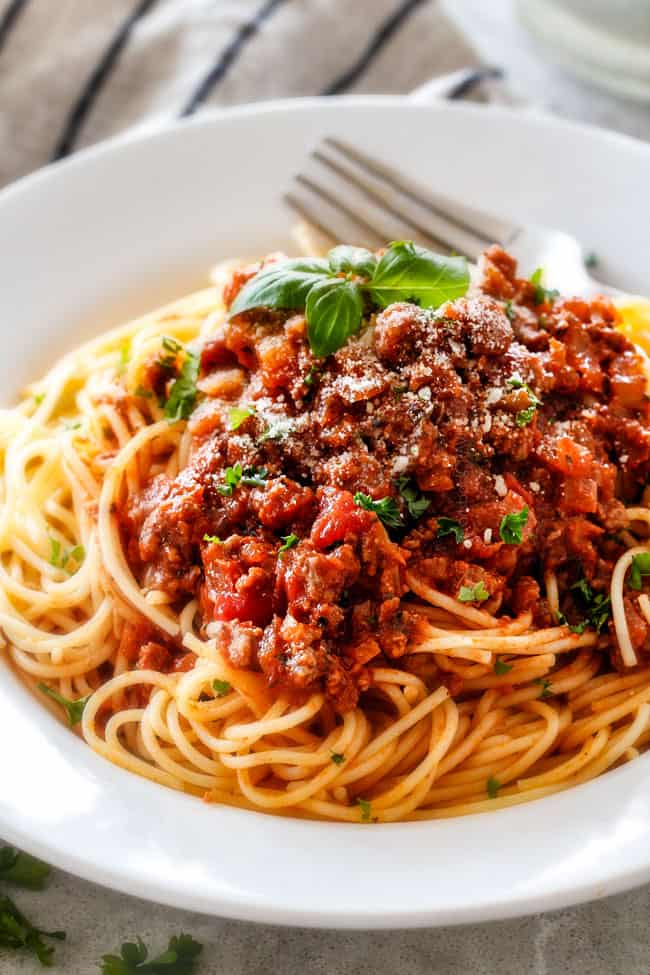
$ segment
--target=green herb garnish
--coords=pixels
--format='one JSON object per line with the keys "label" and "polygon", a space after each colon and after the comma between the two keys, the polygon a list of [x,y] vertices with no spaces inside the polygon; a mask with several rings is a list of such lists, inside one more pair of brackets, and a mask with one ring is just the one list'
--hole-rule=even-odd
{"label": "green herb garnish", "polygon": [[494,664],[493,669],[495,675],[500,676],[506,675],[508,673],[513,669],[513,664],[508,663],[504,661],[497,657]]}
{"label": "green herb garnish", "polygon": [[231,496],[239,485],[243,475],[243,470],[241,465],[238,461],[235,465],[227,467],[224,472],[224,485],[217,486],[217,491],[224,496]]}
{"label": "green herb garnish", "polygon": [[305,310],[309,343],[314,354],[319,357],[330,355],[346,343],[348,338],[360,330],[366,303],[383,308],[396,301],[414,301],[427,308],[435,308],[447,301],[464,295],[469,285],[469,273],[463,257],[445,257],[424,249],[409,241],[396,241],[389,245],[382,257],[378,259],[370,252],[360,248],[336,247],[324,259],[296,259],[272,264],[260,270],[239,292],[230,310],[231,316],[254,308],[265,307]]}
{"label": "green herb garnish", "polygon": [[221,544],[221,539],[216,535],[204,534],[203,541],[209,543]]}
{"label": "green herb garnish", "polygon": [[255,415],[256,410],[254,404],[243,408],[237,407],[231,408],[229,414],[229,422],[230,430],[233,431],[237,430],[242,423],[247,419]]}
{"label": "green herb garnish", "polygon": [[298,544],[299,538],[296,534],[292,533],[285,536],[280,536],[283,543],[280,547],[278,551],[278,555],[281,556],[285,552]]}
{"label": "green herb garnish", "polygon": [[442,538],[452,534],[457,544],[463,543],[464,537],[464,529],[457,520],[442,516],[437,518],[437,529],[436,538]]}
{"label": "green herb garnish", "polygon": [[491,799],[495,799],[498,797],[498,793],[501,788],[501,784],[498,779],[494,776],[490,776],[487,781],[486,786],[488,797]]}
{"label": "green herb garnish", "polygon": [[227,681],[222,680],[218,679],[214,679],[212,683],[212,687],[216,694],[218,698],[224,697],[230,692],[231,688],[231,684]]}
{"label": "green herb garnish", "polygon": [[361,815],[361,820],[364,822],[370,822],[371,818],[371,802],[358,797],[357,802],[359,806]]}
{"label": "green herb garnish", "polygon": [[122,943],[120,956],[110,954],[104,955],[100,966],[102,975],[154,975],[194,975],[203,946],[189,935],[181,934],[170,939],[167,949],[157,957],[149,960],[149,952],[140,937],[136,943]]}
{"label": "green herb garnish", "polygon": [[595,252],[592,251],[585,255],[584,260],[585,267],[588,269],[594,269],[599,263],[599,259]]}
{"label": "green herb garnish", "polygon": [[75,700],[71,700],[64,697],[54,689],[41,682],[37,684],[37,688],[43,693],[50,697],[64,708],[66,712],[70,726],[73,726],[79,723],[82,717],[84,709],[91,695]]}
{"label": "green herb garnish", "polygon": [[552,696],[553,692],[551,688],[551,681],[546,678],[536,678],[531,682],[540,686],[541,690],[539,696],[540,699],[544,699],[548,697]]}
{"label": "green herb garnish", "polygon": [[368,495],[358,491],[354,496],[354,503],[365,510],[374,512],[386,527],[399,528],[404,524],[395,499],[388,496],[378,500],[375,500]]}
{"label": "green herb garnish", "polygon": [[396,480],[396,485],[402,497],[406,503],[409,514],[414,520],[418,520],[430,506],[431,501],[419,493],[416,487],[414,487],[408,477],[402,476]]}
{"label": "green herb garnish", "polygon": [[[164,413],[169,422],[176,422],[188,418],[194,410],[197,397],[197,381],[199,366],[199,356],[186,349],[186,357],[181,367],[180,373],[172,383],[168,399],[164,405]],[[179,346],[179,350],[183,347]]]}
{"label": "green herb garnish", "polygon": [[511,323],[515,320],[516,316],[516,312],[514,310],[512,301],[508,300],[505,304],[504,311],[507,317]]}
{"label": "green herb garnish", "polygon": [[32,890],[42,890],[50,873],[50,867],[43,862],[10,846],[1,846],[0,851],[0,880],[18,886]]}
{"label": "green herb garnish", "polygon": [[146,399],[152,398],[153,392],[140,384],[135,388],[133,396]]}
{"label": "green herb garnish", "polygon": [[485,587],[482,580],[472,587],[465,586],[461,586],[457,598],[461,602],[472,602],[474,601],[483,602],[489,598],[489,594]]}
{"label": "green herb garnish", "polygon": [[[571,586],[571,591],[579,595],[587,610],[586,619],[576,627],[571,627],[576,632],[583,632],[587,625],[600,633],[607,623],[611,614],[611,598],[603,593],[595,593],[585,578],[582,578]],[[583,629],[578,629],[581,625]]]}
{"label": "green herb garnish", "polygon": [[507,380],[506,385],[512,389],[523,389],[527,394],[529,398],[529,406],[516,414],[515,421],[518,427],[522,427],[528,425],[534,417],[536,408],[542,405],[542,401],[534,394],[529,385],[524,382],[519,376],[514,376]]}
{"label": "green herb garnish", "polygon": [[330,756],[332,762],[336,765],[341,765],[345,760],[344,754],[340,753],[332,752]]}
{"label": "green herb garnish", "polygon": [[547,289],[542,284],[544,273],[542,268],[538,267],[530,278],[530,282],[534,287],[534,301],[536,305],[555,300],[559,296],[560,292],[556,289]]}
{"label": "green herb garnish", "polygon": [[628,578],[628,582],[631,588],[638,591],[642,589],[643,577],[650,575],[650,552],[637,554],[633,557]]}
{"label": "green herb garnish", "polygon": [[85,548],[81,545],[76,545],[67,551],[63,549],[60,541],[52,536],[50,536],[50,544],[51,548],[49,561],[52,566],[66,571],[70,575],[74,570],[68,567],[72,562],[78,566],[83,562],[85,556]]}
{"label": "green herb garnish", "polygon": [[509,513],[502,518],[499,529],[500,536],[503,542],[507,544],[521,544],[523,537],[523,529],[527,522],[529,511],[528,507],[524,506],[518,513]]}
{"label": "green herb garnish", "polygon": [[7,948],[15,950],[22,949],[32,954],[40,963],[44,967],[51,967],[53,963],[53,948],[45,943],[42,938],[49,938],[57,940],[65,940],[65,933],[61,931],[47,932],[36,928],[18,908],[14,902],[7,896],[0,896],[0,948]]}

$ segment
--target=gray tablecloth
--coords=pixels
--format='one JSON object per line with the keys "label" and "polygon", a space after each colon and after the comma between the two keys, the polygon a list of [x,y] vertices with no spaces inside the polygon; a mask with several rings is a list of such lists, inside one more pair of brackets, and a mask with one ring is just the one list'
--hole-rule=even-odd
{"label": "gray tablecloth", "polygon": [[[512,0],[444,0],[406,3],[395,0],[193,0],[11,0],[0,0],[0,184],[64,154],[135,125],[156,125],[187,111],[205,111],[211,106],[280,95],[334,91],[407,91],[437,72],[477,61],[467,37],[481,58],[508,68],[510,88],[548,109],[650,139],[650,113],[647,106],[628,104],[573,81],[544,61],[513,18]],[[186,930],[206,945],[200,975],[525,975],[647,975],[650,971],[650,888],[542,916],[491,924],[408,932],[341,933],[280,929],[200,917],[111,893],[57,871],[47,892],[15,894],[22,907],[42,926],[67,928],[68,941],[57,949],[58,970],[70,975],[95,973],[100,956],[139,934],[155,948],[162,948],[171,934]],[[1,975],[20,975],[40,970],[30,957],[0,953]]]}

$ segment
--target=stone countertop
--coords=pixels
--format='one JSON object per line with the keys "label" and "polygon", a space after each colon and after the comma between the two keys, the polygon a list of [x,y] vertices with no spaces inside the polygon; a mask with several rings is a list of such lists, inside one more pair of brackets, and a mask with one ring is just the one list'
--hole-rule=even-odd
{"label": "stone countertop", "polygon": [[[205,944],[201,975],[385,975],[427,975],[444,972],[453,975],[579,975],[646,975],[650,970],[650,887],[563,911],[497,923],[416,931],[370,932],[338,932],[280,928],[209,918],[152,904],[105,890],[56,871],[46,895],[23,892],[16,898],[37,924],[67,929],[68,942],[56,948],[57,969],[69,975],[91,975],[102,954],[117,950],[121,941],[140,935],[156,952],[165,946],[170,935],[184,930]],[[450,13],[456,18],[488,61],[504,66],[514,92],[556,114],[597,124],[650,140],[650,106],[619,99],[576,81],[547,61],[516,21],[512,0],[442,0]],[[3,954],[0,961],[2,975],[26,975],[41,970],[30,958]]]}

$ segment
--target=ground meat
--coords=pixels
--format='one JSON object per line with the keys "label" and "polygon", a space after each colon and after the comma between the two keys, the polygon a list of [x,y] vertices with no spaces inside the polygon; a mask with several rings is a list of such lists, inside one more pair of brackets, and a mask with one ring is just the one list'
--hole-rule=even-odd
{"label": "ground meat", "polygon": [[[624,505],[638,500],[650,473],[650,416],[643,365],[634,347],[617,328],[617,312],[608,300],[557,299],[517,276],[515,260],[498,247],[491,247],[480,261],[481,282],[466,295],[432,312],[402,301],[366,318],[361,332],[328,358],[316,361],[310,350],[303,313],[258,308],[235,315],[206,338],[200,357],[200,402],[188,425],[192,442],[189,463],[174,479],[160,474],[122,504],[117,512],[129,563],[142,585],[165,591],[179,608],[191,596],[198,596],[200,623],[235,666],[259,668],[271,683],[301,694],[323,689],[340,711],[350,708],[370,682],[369,662],[409,659],[408,646],[416,622],[405,607],[407,564],[447,595],[507,616],[531,610],[539,626],[554,623],[543,588],[546,572],[556,572],[562,595],[562,610],[573,623],[584,609],[574,587],[581,581],[604,595],[616,560],[625,546],[618,533],[625,524]],[[633,599],[625,604],[634,645],[645,653],[649,630]],[[122,637],[127,660],[154,659],[156,635],[146,634],[138,657],[133,634]],[[235,271],[223,294],[228,307],[258,268]],[[145,381],[157,391],[169,381],[152,363]],[[244,413],[234,430],[230,419],[233,405]]]}

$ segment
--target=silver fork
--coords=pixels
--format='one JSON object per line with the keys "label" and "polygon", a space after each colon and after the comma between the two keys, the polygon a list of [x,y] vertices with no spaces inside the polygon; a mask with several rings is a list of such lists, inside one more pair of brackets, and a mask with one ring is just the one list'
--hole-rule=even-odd
{"label": "silver fork", "polygon": [[333,242],[356,243],[375,248],[395,239],[409,238],[429,248],[462,254],[474,262],[490,244],[498,243],[517,258],[522,274],[530,274],[538,267],[544,268],[544,285],[556,288],[563,294],[587,297],[602,294],[621,296],[622,292],[596,281],[587,271],[581,246],[575,238],[560,230],[531,225],[519,225],[431,190],[346,142],[328,136],[311,154],[308,171],[297,174],[285,200],[299,215]]}

